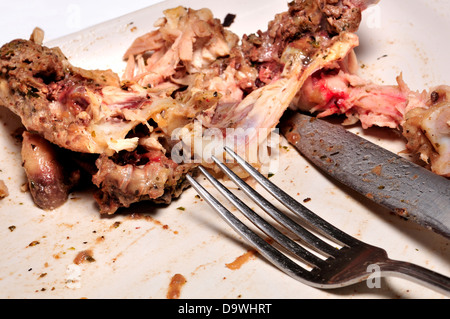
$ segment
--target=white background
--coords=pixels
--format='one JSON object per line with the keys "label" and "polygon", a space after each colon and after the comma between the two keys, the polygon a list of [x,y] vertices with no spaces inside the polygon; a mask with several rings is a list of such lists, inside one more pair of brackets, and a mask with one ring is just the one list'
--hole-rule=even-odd
{"label": "white background", "polygon": [[83,29],[143,8],[164,1],[162,0],[82,0],[73,1],[51,0],[14,0],[10,1],[2,0],[0,3],[0,11],[2,16],[0,20],[0,45],[17,38],[23,38],[28,39],[33,29],[37,26],[45,31],[45,40],[48,41]]}

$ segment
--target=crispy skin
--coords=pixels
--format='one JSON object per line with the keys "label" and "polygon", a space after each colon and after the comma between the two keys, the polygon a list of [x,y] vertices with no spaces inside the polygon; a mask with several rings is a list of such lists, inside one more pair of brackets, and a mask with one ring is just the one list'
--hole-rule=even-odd
{"label": "crispy skin", "polygon": [[111,71],[91,70],[86,70],[72,66],[58,48],[49,48],[27,40],[14,40],[0,48],[0,104],[7,107],[21,118],[23,124],[28,131],[37,132],[52,143],[77,152],[94,153],[113,153],[114,149],[121,148],[110,144],[112,140],[121,141],[132,128],[141,122],[152,105],[152,101],[147,97],[145,92],[135,92],[132,88],[122,89],[118,76]]}

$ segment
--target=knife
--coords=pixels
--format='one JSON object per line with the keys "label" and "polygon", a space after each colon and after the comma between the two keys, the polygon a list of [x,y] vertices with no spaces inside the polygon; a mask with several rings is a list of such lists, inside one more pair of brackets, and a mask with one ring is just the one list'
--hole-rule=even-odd
{"label": "knife", "polygon": [[436,174],[347,130],[341,125],[332,124],[327,121],[299,113],[290,112],[281,119],[279,127],[281,132],[286,138],[301,154],[331,177],[384,207],[401,216],[433,231],[445,237],[450,239],[450,180]]}

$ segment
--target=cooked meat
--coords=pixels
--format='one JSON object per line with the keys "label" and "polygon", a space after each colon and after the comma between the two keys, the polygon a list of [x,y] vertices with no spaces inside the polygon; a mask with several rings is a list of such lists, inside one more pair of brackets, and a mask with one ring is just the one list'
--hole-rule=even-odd
{"label": "cooked meat", "polygon": [[64,204],[68,197],[69,193],[78,182],[80,178],[80,172],[77,168],[70,164],[71,160],[63,156],[62,152],[55,146],[37,134],[30,133],[25,131],[23,134],[22,151],[21,151],[24,170],[28,179],[29,189],[35,203],[39,207],[45,210],[52,210]]}
{"label": "cooked meat", "polygon": [[125,136],[133,127],[147,119],[146,115],[152,112],[152,100],[145,91],[134,91],[133,87],[121,88],[118,76],[110,71],[89,71],[71,66],[58,48],[48,48],[26,40],[15,40],[0,48],[0,103],[19,115],[27,130],[38,132],[45,138],[56,145],[79,152],[94,153],[112,153],[116,150],[135,148],[135,141],[126,140]]}
{"label": "cooked meat", "polygon": [[311,61],[316,53],[329,47],[328,41],[339,34],[356,32],[361,21],[361,13],[367,6],[378,1],[352,1],[330,0],[326,1],[310,0],[289,2],[288,11],[277,15],[269,24],[266,32],[259,31],[255,34],[245,35],[242,40],[242,51],[251,64],[256,64],[260,75],[258,80],[264,83],[268,83],[265,75],[272,73],[272,79],[283,70],[285,62],[282,57],[287,46],[295,47],[302,52],[302,58],[305,63]]}
{"label": "cooked meat", "polygon": [[321,70],[313,74],[304,84],[293,101],[291,108],[313,113],[320,117],[324,117],[336,114],[343,114],[347,117],[343,124],[347,125],[354,124],[359,121],[364,129],[374,126],[392,128],[401,132],[406,139],[406,148],[413,154],[417,154],[430,170],[442,176],[450,177],[450,125],[449,87],[444,86],[421,92],[411,91],[404,82],[400,75],[397,79],[398,85],[380,85],[364,80],[338,64],[330,68]]}
{"label": "cooked meat", "polygon": [[[129,61],[123,79],[135,81],[144,86],[156,86],[171,77],[179,79],[179,74],[186,72],[190,74],[204,71],[219,58],[229,55],[232,48],[238,43],[239,39],[236,35],[224,28],[219,20],[214,18],[211,11],[207,9],[196,10],[179,7],[163,11],[165,16],[154,25],[159,28],[135,40],[123,57]],[[149,56],[145,54],[149,52],[153,53]]]}
{"label": "cooked meat", "polygon": [[356,75],[342,69],[341,65],[336,65],[329,69],[320,71],[314,74],[307,80],[294,101],[291,107],[317,114],[318,117],[324,117],[336,114],[344,114],[348,117],[344,124],[353,124],[360,121],[363,128],[368,128],[372,126],[387,127],[397,129],[404,123],[405,114],[409,109],[423,106],[422,93],[410,91],[399,75],[397,79],[399,85],[379,85],[363,79]]}
{"label": "cooked meat", "polygon": [[318,41],[323,37],[329,38],[344,32],[354,32],[358,29],[361,19],[361,8],[348,1],[327,1],[305,0],[303,1],[292,1],[289,5],[288,11],[277,15],[268,25],[268,30],[264,32],[259,31],[257,34],[245,35],[242,41],[242,47],[245,55],[250,61],[258,63],[269,62],[281,62],[280,59],[287,45],[304,37],[305,41],[301,44],[305,57],[312,55],[321,45]]}
{"label": "cooked meat", "polygon": [[[213,168],[201,150],[186,142],[188,149],[182,162],[176,155],[178,143],[204,136],[209,128],[229,139],[229,129],[236,129],[233,139],[237,153],[259,147],[259,143],[277,124],[284,111],[289,107],[325,116],[333,114],[347,114],[349,124],[359,120],[365,128],[374,125],[398,128],[409,125],[409,132],[421,132],[420,139],[433,129],[436,135],[428,136],[434,154],[423,152],[434,166],[442,166],[436,155],[448,154],[447,140],[448,118],[447,107],[440,103],[427,104],[422,93],[411,92],[399,77],[397,86],[378,86],[356,76],[357,63],[353,49],[358,45],[357,29],[361,20],[361,12],[376,0],[296,0],[289,3],[287,11],[279,14],[268,25],[267,30],[244,36],[241,41],[206,9],[196,10],[179,7],[164,11],[164,17],[156,22],[156,29],[136,39],[124,55],[128,65],[121,79],[111,71],[85,70],[72,66],[58,48],[48,48],[39,44],[43,35],[36,31],[30,41],[16,40],[0,48],[0,102],[20,116],[26,129],[37,134],[26,133],[23,146],[27,172],[32,183],[46,171],[38,163],[49,163],[54,154],[50,151],[34,152],[30,139],[42,136],[49,145],[55,145],[84,156],[90,154],[95,160],[94,167],[89,168],[93,184],[99,188],[95,197],[102,213],[111,214],[142,199],[164,204],[179,196],[186,186],[185,175],[201,164]],[[414,120],[416,109],[427,111],[432,122]],[[59,164],[51,167],[50,180],[62,181]],[[418,135],[411,136],[406,133],[411,150]],[[61,187],[62,193],[53,197],[61,199],[67,190]],[[200,151],[200,161],[190,161],[197,156]],[[200,125],[200,133],[194,129]]]}
{"label": "cooked meat", "polygon": [[441,86],[434,89],[428,97],[425,107],[420,107],[414,108],[405,114],[405,122],[403,125],[403,134],[407,140],[407,147],[413,154],[417,154],[424,163],[435,173],[443,176],[450,177],[450,87],[446,86]]}
{"label": "cooked meat", "polygon": [[[170,138],[172,130],[185,125],[200,112],[214,104],[218,97],[215,92],[188,92],[182,95],[176,100],[170,97],[175,88],[171,86],[158,89],[147,89],[132,83],[119,83],[118,76],[109,71],[91,71],[72,67],[57,48],[48,48],[26,40],[15,40],[0,48],[0,102],[21,117],[23,124],[29,132],[36,132],[50,143],[74,152],[99,154],[103,160],[120,152],[134,152],[139,144],[148,151],[155,149],[170,154],[170,149],[165,150],[159,141],[160,134]],[[33,153],[29,138],[38,139],[37,135],[25,134],[23,152],[32,193],[37,205],[47,209],[53,209],[65,201],[68,189],[64,187],[59,165],[41,167],[42,162],[50,165],[53,154],[45,145]],[[105,166],[99,159],[97,168],[91,171],[103,195],[97,197],[103,212],[113,213],[118,206],[127,206],[132,202],[146,198],[167,202],[170,196],[178,197],[180,186],[179,179],[185,170],[170,166],[165,180],[158,181],[157,187],[165,186],[163,193],[152,192],[128,195],[136,200],[130,199],[110,210],[103,209],[105,198],[127,197],[117,195],[117,191],[111,185],[117,182],[118,175],[110,175],[110,166]],[[146,136],[135,136],[135,128],[140,125],[146,127]],[[157,162],[156,166],[165,169],[165,163]],[[157,132],[148,122],[156,123]],[[133,178],[147,178],[134,174]],[[48,167],[50,171],[49,175],[44,172]],[[152,195],[164,197],[159,200]],[[129,178],[125,174],[121,180]],[[144,190],[151,190],[150,186]]]}
{"label": "cooked meat", "polygon": [[178,164],[168,158],[159,150],[146,150],[140,149],[130,153],[118,154],[111,158],[104,155],[100,156],[96,163],[99,170],[93,177],[93,183],[99,187],[99,191],[96,195],[97,202],[99,203],[101,213],[113,213],[120,207],[127,207],[138,201],[151,200],[156,203],[162,203],[167,204],[171,202],[173,198],[177,198],[188,185],[185,179],[185,175],[195,167],[193,164]]}
{"label": "cooked meat", "polygon": [[316,71],[341,61],[345,61],[359,41],[352,32],[357,30],[366,1],[297,1],[290,2],[288,11],[276,16],[268,26],[268,31],[244,37],[242,42],[206,9],[196,10],[179,7],[164,11],[165,16],[156,23],[157,29],[135,40],[124,56],[129,62],[121,80],[110,71],[88,71],[72,66],[58,48],[48,48],[38,44],[43,36],[38,32],[33,33],[32,41],[15,40],[0,49],[0,102],[20,116],[27,130],[36,132],[52,143],[75,152],[98,154],[95,169],[91,172],[93,183],[100,189],[96,197],[102,212],[113,213],[120,207],[126,207],[135,202],[148,199],[158,202],[168,202],[185,188],[184,175],[198,164],[180,163],[171,158],[174,144],[173,132],[183,128],[180,138],[192,135],[195,121],[200,121],[203,129],[216,128],[223,130],[230,128],[243,129],[244,135],[235,136],[237,144],[245,140],[247,146],[258,147],[258,134],[247,129],[274,128],[283,113],[307,79]]}
{"label": "cooked meat", "polygon": [[128,66],[123,79],[139,81],[140,85],[157,86],[166,83],[182,85],[196,91],[213,90],[222,96],[215,107],[207,110],[197,117],[205,128],[229,128],[242,129],[246,136],[238,136],[236,142],[245,141],[244,146],[256,145],[256,133],[247,134],[249,129],[272,129],[277,125],[281,116],[309,76],[320,69],[332,66],[339,61],[346,61],[348,55],[354,54],[352,50],[358,43],[358,38],[353,32],[357,30],[361,19],[361,11],[370,3],[366,1],[320,1],[316,0],[290,2],[286,12],[279,14],[268,25],[267,31],[244,36],[240,44],[236,36],[222,26],[207,9],[195,10],[180,7],[165,11],[165,17],[159,20],[156,25],[158,29],[138,38],[123,57],[128,60]]}

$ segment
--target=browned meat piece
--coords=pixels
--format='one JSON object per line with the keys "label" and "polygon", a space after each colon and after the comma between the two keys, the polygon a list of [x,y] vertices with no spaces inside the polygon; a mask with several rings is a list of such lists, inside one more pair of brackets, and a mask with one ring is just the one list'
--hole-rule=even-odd
{"label": "browned meat piece", "polygon": [[135,92],[131,86],[125,90],[121,88],[118,76],[110,71],[89,71],[71,66],[67,60],[58,48],[48,48],[26,40],[15,40],[0,48],[0,103],[8,108],[21,117],[22,122],[27,130],[39,132],[44,138],[57,145],[77,152],[96,153],[107,153],[111,154],[117,149],[124,149],[130,147],[130,142],[123,140],[128,131],[138,124],[146,120],[152,104],[144,91]]}
{"label": "browned meat piece", "polygon": [[402,131],[407,141],[407,148],[413,154],[418,155],[419,159],[431,170],[437,174],[450,178],[450,87],[442,85],[436,88],[428,96],[425,106],[414,108],[406,113],[405,120]]}
{"label": "browned meat piece", "polygon": [[120,153],[113,157],[101,156],[96,163],[99,170],[93,177],[93,181],[99,188],[96,198],[102,213],[112,214],[120,207],[127,207],[131,204],[136,202],[150,199],[157,203],[163,203],[167,204],[171,202],[173,198],[177,198],[188,185],[185,179],[185,175],[195,167],[193,164],[185,164],[179,165],[167,157],[159,150],[152,150],[148,151],[142,148],[132,152],[126,152]]}
{"label": "browned meat piece", "polygon": [[60,206],[65,203],[72,188],[79,180],[80,176],[79,170],[73,168],[68,160],[62,157],[59,149],[37,134],[30,133],[25,131],[23,134],[22,153],[23,166],[25,170],[28,180],[30,192],[36,205],[45,210],[52,210]]}
{"label": "browned meat piece", "polygon": [[[37,205],[45,209],[53,209],[65,202],[70,186],[64,174],[64,169],[56,160],[57,154],[55,150],[57,146],[84,156],[76,156],[84,166],[83,158],[87,153],[96,153],[107,162],[108,157],[134,151],[139,145],[147,151],[155,149],[160,152],[162,148],[158,141],[158,135],[162,134],[170,138],[171,130],[186,124],[202,110],[211,106],[217,98],[212,92],[201,92],[192,96],[183,93],[183,101],[174,100],[170,96],[174,89],[170,87],[159,90],[148,90],[132,83],[120,83],[118,77],[110,71],[88,71],[71,66],[58,48],[51,49],[26,40],[16,40],[0,48],[0,104],[5,106],[20,116],[26,129],[40,134],[25,133],[23,146],[24,166],[29,178],[31,192]],[[151,192],[152,188],[147,188],[148,194],[131,192],[122,196],[111,186],[120,177],[116,174],[111,176],[111,170],[99,161],[99,167],[89,167],[90,174],[97,174],[95,181],[104,194],[98,198],[109,198],[117,203],[114,210],[101,209],[112,214],[118,206],[127,206],[132,202],[145,199],[168,202],[171,196],[179,196],[178,180],[185,171],[170,166],[167,175],[161,176],[158,187],[162,186],[162,193]],[[139,124],[147,127],[146,136],[129,136]],[[146,181],[136,179],[149,177],[134,174],[132,184],[144,183]],[[158,133],[147,123],[152,119],[158,129]],[[138,164],[134,163],[129,165],[139,170]],[[104,207],[106,202],[99,200],[100,206]],[[126,180],[129,176],[123,175],[121,180]],[[153,164],[164,168],[163,163]],[[125,200],[121,204],[118,198]],[[163,197],[159,199],[152,196]]]}
{"label": "browned meat piece", "polygon": [[[368,5],[378,1],[352,1],[330,0],[325,1],[311,0],[291,1],[287,11],[276,15],[274,19],[269,24],[266,32],[259,31],[255,34],[245,35],[242,40],[242,51],[251,64],[255,64],[259,72],[258,85],[271,83],[273,78],[277,78],[283,69],[284,62],[282,56],[289,43],[302,52],[302,57],[305,63],[310,62],[318,51],[326,49],[329,45],[329,40],[335,36],[344,33],[352,33],[356,32],[361,21],[361,13]],[[270,77],[266,78],[269,72]]]}

